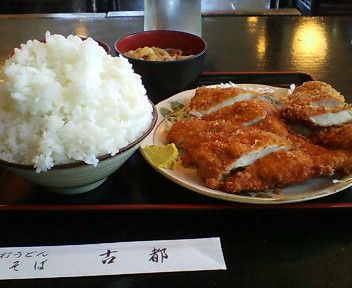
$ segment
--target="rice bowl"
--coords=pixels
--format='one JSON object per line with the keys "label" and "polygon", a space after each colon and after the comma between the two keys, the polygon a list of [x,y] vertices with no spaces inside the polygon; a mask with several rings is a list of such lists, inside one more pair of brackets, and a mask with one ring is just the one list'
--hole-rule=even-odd
{"label": "rice bowl", "polygon": [[152,125],[153,115],[153,107],[148,98],[140,76],[133,71],[132,66],[125,57],[112,57],[90,37],[83,41],[80,37],[71,35],[67,37],[46,32],[45,43],[37,40],[31,40],[15,49],[12,57],[7,59],[3,68],[4,82],[0,87],[0,160],[14,164],[30,165],[38,172],[45,172],[58,165],[80,161],[97,167],[101,155],[115,156],[123,148],[141,138]]}

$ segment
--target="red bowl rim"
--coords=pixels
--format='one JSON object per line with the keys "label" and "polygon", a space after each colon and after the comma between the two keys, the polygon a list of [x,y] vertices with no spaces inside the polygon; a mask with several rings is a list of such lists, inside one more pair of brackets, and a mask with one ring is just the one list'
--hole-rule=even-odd
{"label": "red bowl rim", "polygon": [[[198,36],[197,35],[186,32],[173,30],[147,30],[149,31],[145,31],[133,33],[122,37],[115,41],[114,45],[114,49],[117,54],[117,55],[121,55],[126,58],[135,61],[143,63],[173,63],[177,62],[177,63],[190,60],[198,57],[206,53],[207,49],[207,44],[203,38]],[[144,34],[154,34],[156,33],[165,33],[170,34],[170,33],[191,37],[198,40],[199,42],[203,44],[203,46],[202,50],[191,57],[179,60],[171,61],[155,61],[143,60],[131,57],[124,55],[125,52],[120,51],[117,47],[120,42],[133,37]]]}
{"label": "red bowl rim", "polygon": [[[115,157],[121,154],[137,144],[143,140],[154,128],[156,124],[158,118],[158,114],[155,105],[150,101],[149,101],[153,108],[152,115],[153,116],[152,121],[149,127],[142,135],[132,142],[118,150],[120,151],[113,156],[110,154],[105,154],[97,157],[99,162],[107,159]],[[15,168],[20,169],[31,170],[36,171],[32,164],[22,164],[5,161],[0,159],[0,166],[7,168]],[[48,172],[55,170],[62,170],[82,166],[86,166],[91,165],[81,161],[76,161],[74,162],[54,165]]]}

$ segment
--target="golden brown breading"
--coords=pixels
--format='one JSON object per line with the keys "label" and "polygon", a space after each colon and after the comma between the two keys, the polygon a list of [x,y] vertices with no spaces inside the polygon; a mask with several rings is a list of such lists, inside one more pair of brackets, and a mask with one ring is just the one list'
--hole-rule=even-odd
{"label": "golden brown breading", "polygon": [[286,123],[277,115],[273,114],[271,114],[262,120],[251,126],[251,127],[262,130],[270,132],[276,134],[280,136],[286,136],[290,133],[290,129]]}
{"label": "golden brown breading", "polygon": [[298,122],[313,127],[325,127],[344,124],[352,121],[352,106],[346,104],[343,96],[330,85],[324,82],[318,81],[309,81],[297,87],[289,97],[284,108],[281,111],[283,117],[292,122]]}
{"label": "golden brown breading", "polygon": [[225,88],[217,88],[199,87],[196,91],[189,104],[190,114],[200,117],[209,113],[217,110],[223,107],[233,104],[234,102],[249,99],[255,96],[259,95],[259,93],[252,91],[247,91],[243,89],[235,87]]}
{"label": "golden brown breading", "polygon": [[288,138],[295,143],[295,147],[303,152],[307,155],[312,158],[314,164],[313,168],[315,175],[314,177],[323,176],[332,176],[333,174],[346,175],[352,173],[352,155],[350,152],[343,150],[331,150],[321,146],[311,143],[307,138],[294,135]]}
{"label": "golden brown breading", "polygon": [[288,98],[289,102],[293,104],[303,105],[318,106],[326,106],[333,107],[342,106],[345,104],[345,100],[343,96],[335,89],[330,85],[324,82],[320,81],[307,81],[301,85],[296,87],[292,94]]}
{"label": "golden brown breading", "polygon": [[279,111],[275,106],[271,104],[258,99],[248,99],[250,100],[241,101],[237,102],[225,107],[221,108],[202,117],[202,119],[209,121],[222,119],[246,125],[252,125],[249,123],[253,122],[254,123],[263,119],[269,115],[274,114],[279,115]]}
{"label": "golden brown breading", "polygon": [[189,104],[189,108],[190,114],[197,117],[201,117],[222,108],[230,105],[239,101],[243,101],[255,98],[275,105],[276,107],[281,108],[286,100],[286,97],[272,91],[259,92],[252,89],[247,89],[235,87],[222,88],[220,87],[199,87],[196,91]]}
{"label": "golden brown breading", "polygon": [[242,171],[232,174],[224,179],[220,185],[220,189],[232,193],[236,193],[246,191],[264,191],[270,189],[279,188],[290,185],[301,183],[311,178],[320,177],[324,176],[329,177],[335,174],[346,175],[352,173],[352,166],[351,153],[344,151],[331,151],[313,144],[305,143],[307,145],[300,146],[288,151],[278,151],[257,160],[254,164],[247,167]]}
{"label": "golden brown breading", "polygon": [[219,189],[231,193],[236,193],[244,191],[261,191],[283,187],[289,185],[301,183],[313,177],[330,177],[334,175],[346,175],[352,173],[352,152],[337,149],[343,148],[349,148],[347,140],[335,140],[343,138],[337,136],[343,134],[352,140],[352,123],[336,128],[324,129],[311,138],[314,142],[336,148],[336,150],[331,150],[311,142],[307,137],[294,133],[282,119],[282,117],[296,123],[308,123],[312,126],[327,126],[352,121],[352,105],[344,104],[344,98],[328,84],[320,81],[310,81],[297,88],[286,103],[284,109],[280,110],[261,97],[267,94],[252,93],[238,88],[208,88],[204,87],[197,89],[196,95],[191,99],[190,110],[203,118],[192,118],[174,123],[167,136],[167,142],[173,142],[183,153],[181,159],[184,166],[194,165],[200,177],[208,188]]}
{"label": "golden brown breading", "polygon": [[346,124],[339,126],[331,127],[322,129],[315,134],[310,137],[311,141],[316,144],[326,147],[330,149],[341,149],[348,150],[352,151],[352,123],[348,123],[350,124]]}
{"label": "golden brown breading", "polygon": [[194,118],[189,119],[180,121],[174,123],[171,128],[167,135],[167,139],[166,139],[168,143],[174,143],[180,149],[187,151],[198,145],[203,142],[210,141],[216,141],[220,139],[229,137],[229,136],[234,134],[239,129],[241,129],[238,124],[233,122],[224,120],[214,121],[206,121],[202,119]]}
{"label": "golden brown breading", "polygon": [[266,131],[274,133],[281,136],[285,136],[289,131],[289,129],[285,122],[281,119],[280,115],[280,111],[276,107],[276,106],[263,100],[254,98],[244,101],[240,101],[233,104],[229,106],[224,107],[216,111],[202,117],[202,119],[207,121],[218,120],[224,119],[235,124],[249,126]]}
{"label": "golden brown breading", "polygon": [[307,81],[300,85],[295,88],[294,92],[313,91],[324,91],[325,88],[327,90],[325,91],[330,91],[332,89],[336,90],[328,83],[321,81],[313,80],[311,81]]}
{"label": "golden brown breading", "polygon": [[311,178],[314,174],[312,169],[313,165],[312,159],[302,151],[295,149],[296,150],[284,151],[278,151],[268,155],[258,160],[254,164],[247,167],[242,171],[231,174],[220,184],[220,189],[230,193],[236,193],[246,191],[264,191],[270,189],[278,188],[294,184],[301,183]]}
{"label": "golden brown breading", "polygon": [[321,107],[312,107],[308,105],[298,105],[294,104],[292,105],[288,104],[284,109],[281,110],[282,117],[289,121],[302,123],[312,127],[326,127],[340,125],[347,123],[352,121],[352,105],[348,105],[339,107],[332,107],[334,108],[319,106]]}
{"label": "golden brown breading", "polygon": [[342,99],[338,99],[334,97],[330,94],[313,94],[313,95],[303,92],[301,93],[293,94],[289,97],[287,102],[289,106],[296,105],[302,106],[317,107],[324,107],[328,108],[341,107],[345,105],[346,105],[343,98]]}
{"label": "golden brown breading", "polygon": [[291,144],[288,139],[266,131],[260,130],[253,128],[241,127],[231,135],[226,135],[226,137],[218,138],[215,142],[213,139],[206,141],[199,142],[197,146],[193,146],[192,148],[188,148],[186,158],[182,158],[183,161],[196,165],[198,173],[208,187],[217,188],[222,178],[233,170],[250,165],[266,155],[282,149],[289,149]]}

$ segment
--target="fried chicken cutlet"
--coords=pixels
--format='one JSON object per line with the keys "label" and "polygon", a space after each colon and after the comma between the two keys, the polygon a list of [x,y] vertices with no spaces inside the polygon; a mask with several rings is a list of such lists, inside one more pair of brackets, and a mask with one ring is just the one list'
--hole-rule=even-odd
{"label": "fried chicken cutlet", "polygon": [[284,122],[281,118],[279,110],[272,104],[257,98],[237,102],[229,106],[224,107],[214,112],[208,114],[202,117],[203,120],[211,121],[224,119],[233,123],[242,124],[240,125],[255,127],[255,128],[274,133],[281,136],[285,136],[289,132],[289,128]]}
{"label": "fried chicken cutlet", "polygon": [[247,191],[255,192],[278,188],[293,184],[301,183],[311,178],[314,174],[312,169],[313,165],[312,159],[302,151],[298,149],[286,151],[278,151],[257,160],[254,164],[247,167],[242,171],[239,171],[231,174],[221,182],[219,189],[231,193],[237,193]]}
{"label": "fried chicken cutlet", "polygon": [[335,126],[322,129],[317,132],[310,137],[311,141],[316,144],[326,147],[330,149],[342,149],[352,151],[352,123],[348,123],[340,126]]}
{"label": "fried chicken cutlet", "polygon": [[223,138],[227,138],[234,134],[240,126],[236,123],[224,120],[214,121],[207,121],[202,119],[194,118],[184,120],[180,121],[174,123],[168,133],[166,139],[170,143],[174,143],[180,149],[187,151],[196,147],[202,142],[213,141],[217,141]]}
{"label": "fried chicken cutlet", "polygon": [[236,193],[246,191],[263,191],[271,189],[284,187],[288,185],[298,184],[315,177],[329,177],[335,174],[346,175],[352,173],[352,167],[351,154],[345,151],[331,151],[312,144],[307,143],[306,147],[294,147],[293,149],[286,151],[283,150],[272,153],[258,160],[252,165],[248,166],[242,171],[235,173],[229,174],[229,176],[223,180],[219,187],[222,190],[231,193]]}
{"label": "fried chicken cutlet", "polygon": [[289,140],[285,137],[281,137],[276,134],[250,127],[233,125],[233,123],[222,120],[218,121],[207,121],[200,119],[192,119],[184,121],[176,122],[171,129],[167,138],[169,142],[173,142],[178,148],[183,150],[184,153],[181,159],[184,166],[195,165],[201,178],[202,178],[208,187],[215,188],[218,186],[222,178],[233,170],[250,165],[259,159],[269,154],[282,149],[289,149],[291,144]]}
{"label": "fried chicken cutlet", "polygon": [[199,87],[196,91],[189,104],[190,114],[197,117],[200,117],[237,102],[259,97],[261,99],[270,102],[278,103],[282,100],[272,93],[260,93],[253,90],[248,90],[236,87],[223,88],[215,87]]}
{"label": "fried chicken cutlet", "polygon": [[[174,143],[186,153],[181,157],[184,166],[195,165],[199,175],[207,187],[215,189],[222,189],[227,192],[235,193],[247,190],[258,191],[300,183],[312,177],[331,176],[336,173],[344,175],[352,173],[352,154],[345,151],[333,151],[313,144],[304,136],[289,134],[285,137],[251,127],[232,125],[226,121],[207,121],[200,119],[192,119],[184,121],[175,122],[168,136],[169,141]],[[269,173],[274,174],[269,177]]]}
{"label": "fried chicken cutlet", "polygon": [[[283,138],[276,134],[251,127],[240,125],[238,123],[225,120],[211,121],[195,118],[186,120],[175,122],[168,133],[166,139],[168,143],[174,143],[179,149],[183,150],[184,154],[182,158],[185,165],[190,165],[191,161],[188,157],[188,152],[197,148],[200,144],[208,142],[227,142],[232,141],[235,143],[243,142],[246,137],[247,137],[246,141],[253,138],[258,140],[267,138],[268,139],[273,138],[282,140]],[[288,143],[285,138],[285,143]]]}
{"label": "fried chicken cutlet", "polygon": [[315,177],[326,176],[331,176],[335,174],[342,176],[352,173],[352,156],[351,152],[344,150],[332,150],[313,143],[306,137],[294,134],[291,134],[288,138],[294,143],[294,147],[302,151],[312,159],[314,164],[313,168]]}
{"label": "fried chicken cutlet", "polygon": [[290,104],[303,105],[308,105],[314,107],[331,107],[329,108],[344,106],[345,104],[345,100],[343,96],[335,89],[331,85],[321,81],[307,81],[301,85],[296,87],[291,95],[288,96],[288,100]]}
{"label": "fried chicken cutlet", "polygon": [[282,114],[284,118],[290,121],[302,123],[314,128],[321,127],[338,126],[347,123],[352,122],[352,105],[348,105],[340,107],[328,108],[330,107],[315,107],[300,105],[289,105],[282,110]]}
{"label": "fried chicken cutlet", "polygon": [[298,86],[289,98],[282,110],[264,100],[253,91],[248,94],[238,91],[235,97],[231,88],[212,88],[200,87],[190,102],[189,111],[194,117],[173,123],[172,127],[167,136],[167,142],[173,142],[182,151],[181,158],[183,166],[194,166],[197,170],[198,174],[207,187],[233,193],[245,191],[261,191],[283,187],[289,185],[301,183],[311,178],[320,177],[342,176],[352,173],[352,152],[338,149],[346,149],[347,144],[341,147],[337,142],[336,151],[320,146],[328,140],[338,134],[337,127],[320,128],[319,140],[316,133],[312,140],[302,135],[296,134],[282,118],[291,122],[304,123],[314,127],[322,127],[334,125],[345,122],[352,121],[352,105],[347,105],[343,97],[328,84],[318,81],[311,81]]}
{"label": "fried chicken cutlet", "polygon": [[279,115],[279,112],[274,105],[268,103],[255,98],[243,101],[239,101],[210,113],[203,116],[202,119],[207,121],[220,120],[224,119],[230,121],[247,126],[249,126],[261,121],[269,115],[274,114]]}
{"label": "fried chicken cutlet", "polygon": [[328,84],[320,81],[309,81],[297,87],[289,97],[285,107],[281,112],[284,118],[292,122],[302,123],[311,127],[326,127],[345,124],[352,121],[352,105],[347,105],[343,96]]}

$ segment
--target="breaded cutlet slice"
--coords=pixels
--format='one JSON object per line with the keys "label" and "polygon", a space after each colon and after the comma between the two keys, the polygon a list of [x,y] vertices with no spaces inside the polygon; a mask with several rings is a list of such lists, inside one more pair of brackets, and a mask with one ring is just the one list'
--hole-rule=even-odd
{"label": "breaded cutlet slice", "polygon": [[181,157],[183,166],[190,166],[194,164],[189,153],[192,150],[197,149],[201,145],[207,142],[216,142],[223,141],[223,139],[229,139],[239,133],[245,133],[245,131],[250,131],[245,126],[229,121],[224,120],[214,121],[208,121],[197,118],[191,118],[185,120],[176,122],[173,124],[166,137],[166,141],[169,143],[174,143],[181,152]]}
{"label": "breaded cutlet slice", "polygon": [[288,98],[287,104],[285,105],[295,105],[315,107],[325,107],[330,108],[341,107],[345,105],[346,105],[344,98],[343,99],[335,97],[334,95],[328,94],[322,94],[299,93],[295,94],[291,94]]}
{"label": "breaded cutlet slice", "polygon": [[203,120],[210,121],[218,121],[222,119],[232,122],[236,124],[240,124],[246,126],[250,126],[259,129],[277,134],[281,136],[284,136],[288,134],[290,130],[286,123],[281,119],[280,112],[276,107],[276,106],[272,104],[257,98],[253,98],[253,99],[242,101],[237,102],[229,106],[224,107],[216,111],[206,115],[202,117]]}
{"label": "breaded cutlet slice", "polygon": [[292,94],[288,98],[288,102],[293,102],[297,104],[301,104],[305,105],[308,104],[312,106],[337,107],[345,105],[345,98],[334,88],[330,84],[320,81],[307,81],[301,85],[296,87]]}
{"label": "breaded cutlet slice", "polygon": [[232,173],[223,179],[219,189],[231,193],[235,193],[247,191],[251,191],[255,192],[278,188],[301,183],[311,178],[322,177],[330,177],[335,174],[341,176],[351,174],[352,170],[352,156],[350,152],[342,150],[337,150],[333,151],[313,144],[308,141],[299,141],[298,145],[287,151],[281,150],[270,154],[258,160],[254,163],[243,170],[236,173]]}
{"label": "breaded cutlet slice", "polygon": [[340,94],[337,90],[332,87],[331,85],[321,81],[307,81],[301,85],[296,87],[292,94],[288,96],[288,104],[303,105],[308,105],[312,107],[331,107],[329,108],[344,106],[345,102],[344,96]]}
{"label": "breaded cutlet slice", "polygon": [[314,176],[313,163],[312,159],[302,151],[298,149],[293,149],[288,151],[281,150],[277,151],[257,160],[254,164],[247,167],[244,170],[229,174],[220,184],[220,189],[226,192],[232,193],[247,192],[249,191],[254,192],[265,191],[271,189],[283,187],[287,185],[291,185],[301,183],[309,179]]}
{"label": "breaded cutlet slice", "polygon": [[188,150],[188,161],[196,166],[198,173],[208,187],[215,189],[219,187],[222,179],[232,171],[252,164],[259,159],[269,154],[279,150],[285,150],[290,149],[291,144],[288,139],[269,132],[253,128],[245,127],[241,127],[234,134],[212,141],[201,142],[197,147]]}
{"label": "breaded cutlet slice", "polygon": [[248,90],[236,87],[223,88],[219,87],[201,87],[196,90],[195,94],[192,98],[189,105],[189,113],[194,116],[201,117],[208,114],[216,111],[222,108],[230,105],[236,102],[241,101],[247,100],[258,97],[265,101],[276,103],[280,101],[277,95],[270,93],[260,93],[253,90]]}
{"label": "breaded cutlet slice", "polygon": [[321,129],[310,137],[311,141],[316,144],[326,147],[330,149],[342,149],[352,151],[352,123],[348,123],[340,126],[335,126]]}
{"label": "breaded cutlet slice", "polygon": [[309,81],[306,81],[302,84],[296,87],[294,90],[295,94],[296,92],[311,91],[323,91],[328,92],[332,90],[335,90],[331,85],[322,81],[313,80]]}
{"label": "breaded cutlet slice", "polygon": [[273,105],[269,103],[255,98],[253,98],[248,100],[236,102],[228,106],[221,108],[202,117],[203,120],[211,121],[224,119],[230,121],[244,125],[249,126],[259,122],[265,118],[269,115],[274,114],[279,115],[279,110]]}
{"label": "breaded cutlet slice", "polygon": [[280,111],[284,118],[290,121],[302,123],[308,125],[312,127],[325,127],[336,126],[352,122],[352,105],[348,105],[339,107],[334,107],[332,108],[320,106],[321,107],[313,107],[309,105],[289,105]]}
{"label": "breaded cutlet slice", "polygon": [[352,152],[345,150],[332,150],[319,145],[313,143],[306,137],[300,135],[292,134],[287,138],[291,141],[293,147],[303,152],[311,158],[313,162],[314,177],[326,176],[328,177],[338,173],[341,177],[342,176],[352,173]]}
{"label": "breaded cutlet slice", "polygon": [[275,114],[271,114],[266,117],[262,120],[249,126],[251,127],[273,133],[277,135],[285,137],[292,133],[292,130],[281,117]]}
{"label": "breaded cutlet slice", "polygon": [[200,145],[205,142],[210,142],[208,141],[216,142],[223,141],[223,139],[231,139],[239,133],[251,133],[250,130],[263,130],[262,135],[270,135],[275,134],[279,136],[286,137],[290,134],[289,129],[285,123],[275,116],[270,115],[263,120],[251,126],[244,126],[232,121],[223,120],[209,121],[197,118],[192,118],[176,122],[173,124],[166,137],[166,141],[169,143],[174,143],[179,149],[183,151],[182,161],[184,166],[189,166],[193,163],[189,156],[188,152],[192,149],[196,149]]}
{"label": "breaded cutlet slice", "polygon": [[297,87],[289,97],[284,107],[281,111],[283,117],[291,121],[309,125],[315,127],[326,127],[344,124],[352,121],[352,106],[347,105],[343,96],[329,84],[321,81],[308,81]]}
{"label": "breaded cutlet slice", "polygon": [[178,121],[173,124],[166,137],[166,141],[169,143],[173,143],[180,149],[187,151],[194,148],[198,146],[203,142],[212,141],[217,141],[223,138],[227,138],[236,133],[236,131],[242,129],[239,124],[233,122],[224,120],[214,121],[207,121],[202,119],[196,118],[192,118],[184,120]]}

